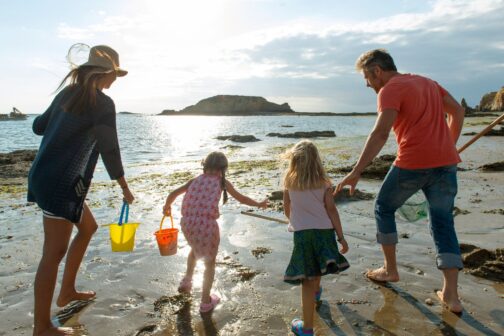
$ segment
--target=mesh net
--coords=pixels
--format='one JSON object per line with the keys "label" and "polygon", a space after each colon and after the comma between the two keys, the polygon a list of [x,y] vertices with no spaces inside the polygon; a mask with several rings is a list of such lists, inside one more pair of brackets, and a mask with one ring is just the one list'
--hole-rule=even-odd
{"label": "mesh net", "polygon": [[67,54],[66,59],[72,69],[76,68],[80,65],[84,63],[88,60],[89,50],[90,52],[90,46],[86,44],[82,43],[77,43],[73,45],[72,45],[69,50]]}
{"label": "mesh net", "polygon": [[398,214],[406,220],[410,222],[414,222],[423,218],[427,218],[428,203],[423,193],[419,191],[412,196],[398,209]]}

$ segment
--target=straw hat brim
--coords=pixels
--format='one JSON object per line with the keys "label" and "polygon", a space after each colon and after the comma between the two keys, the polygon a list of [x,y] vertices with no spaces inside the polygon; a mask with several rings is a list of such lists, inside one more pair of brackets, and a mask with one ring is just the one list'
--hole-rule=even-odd
{"label": "straw hat brim", "polygon": [[[98,66],[90,62],[87,62],[79,66],[81,67],[85,67],[83,66],[89,67],[93,67],[101,69],[103,69],[102,73],[109,73],[115,70],[107,68],[99,66]],[[126,76],[128,73],[128,71],[118,67],[114,69],[116,70],[115,71],[117,76],[120,77]]]}

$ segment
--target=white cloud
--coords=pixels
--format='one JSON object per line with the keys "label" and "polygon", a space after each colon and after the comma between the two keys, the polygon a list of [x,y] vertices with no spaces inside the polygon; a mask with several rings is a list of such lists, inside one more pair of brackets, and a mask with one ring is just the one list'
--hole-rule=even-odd
{"label": "white cloud", "polygon": [[[121,62],[130,72],[121,92],[116,93],[125,99],[135,92],[145,92],[145,96],[177,98],[176,93],[183,96],[170,107],[181,108],[193,91],[201,98],[217,93],[227,93],[218,90],[240,91],[244,94],[264,91],[263,95],[289,97],[294,102],[304,101],[302,109],[293,105],[296,110],[341,110],[342,106],[349,107],[351,103],[320,96],[315,90],[321,90],[315,83],[324,83],[345,91],[338,83],[347,83],[355,79],[354,61],[361,52],[376,47],[385,47],[391,51],[401,71],[410,71],[433,76],[449,88],[456,87],[459,95],[477,97],[484,92],[470,92],[469,81],[482,82],[483,71],[488,79],[486,85],[495,85],[497,75],[488,69],[501,69],[504,46],[501,15],[504,11],[503,0],[482,0],[474,1],[442,0],[434,1],[431,10],[423,13],[405,13],[363,22],[343,23],[307,17],[284,21],[259,29],[243,26],[227,13],[230,2],[222,1],[179,2],[151,1],[130,5],[113,17],[101,12],[103,22],[83,27],[74,27],[62,22],[58,29],[58,37],[75,41],[109,41],[121,54]],[[356,98],[356,104],[369,112],[374,105],[374,97],[360,87],[346,88],[357,92],[346,95]],[[250,87],[251,82],[260,82],[262,87]],[[299,91],[295,97],[288,91],[294,88]],[[307,100],[301,97],[316,97]],[[168,106],[158,106],[160,110]]]}

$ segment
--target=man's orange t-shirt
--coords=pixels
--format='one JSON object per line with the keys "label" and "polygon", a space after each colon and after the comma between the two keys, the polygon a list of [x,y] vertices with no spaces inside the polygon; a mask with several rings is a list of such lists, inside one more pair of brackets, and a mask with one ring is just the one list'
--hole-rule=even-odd
{"label": "man's orange t-shirt", "polygon": [[419,169],[432,168],[455,164],[461,161],[457,151],[446,121],[443,106],[443,97],[447,95],[447,91],[434,81],[418,75],[408,74],[400,74],[391,78],[379,92],[377,99],[377,107],[379,114],[388,109],[395,109],[398,113],[393,128],[398,146],[398,152],[394,165],[400,168],[409,169]]}

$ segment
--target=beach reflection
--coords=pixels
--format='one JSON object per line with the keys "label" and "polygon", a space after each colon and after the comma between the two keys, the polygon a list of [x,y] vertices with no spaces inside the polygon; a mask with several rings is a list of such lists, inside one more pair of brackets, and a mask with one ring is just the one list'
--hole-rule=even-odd
{"label": "beach reflection", "polygon": [[88,335],[88,331],[86,329],[84,325],[79,322],[79,318],[82,313],[95,301],[89,300],[87,301],[76,301],[68,305],[63,309],[56,314],[52,320],[53,324],[58,327],[69,327],[73,329],[76,336],[83,335],[81,336]]}
{"label": "beach reflection", "polygon": [[399,296],[395,293],[384,287],[380,286],[379,289],[383,297],[383,304],[380,308],[375,311],[374,316],[374,322],[381,327],[395,334],[401,322],[401,316],[397,306],[396,302]]}

